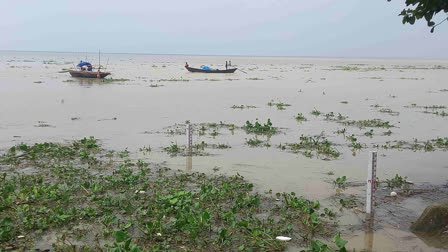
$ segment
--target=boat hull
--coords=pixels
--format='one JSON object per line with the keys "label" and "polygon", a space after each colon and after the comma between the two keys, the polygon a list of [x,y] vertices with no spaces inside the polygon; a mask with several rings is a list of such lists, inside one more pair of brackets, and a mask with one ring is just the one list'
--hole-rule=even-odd
{"label": "boat hull", "polygon": [[235,68],[223,70],[216,69],[206,70],[196,68],[186,67],[186,68],[189,72],[193,72],[210,73],[233,73],[238,69],[236,68]]}
{"label": "boat hull", "polygon": [[[90,71],[80,71],[70,70],[69,72],[72,77],[89,78],[98,78],[97,73],[98,75],[98,72]],[[111,74],[108,72],[100,72],[100,78],[104,78]]]}

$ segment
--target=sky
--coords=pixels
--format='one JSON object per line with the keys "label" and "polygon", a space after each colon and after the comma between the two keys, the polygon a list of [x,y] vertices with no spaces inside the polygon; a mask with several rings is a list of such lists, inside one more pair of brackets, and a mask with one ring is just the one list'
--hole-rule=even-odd
{"label": "sky", "polygon": [[[315,57],[380,57],[403,58],[448,58],[448,22],[437,27],[435,33],[430,33],[424,21],[403,25],[402,20],[398,15],[405,6],[403,0],[373,0],[226,0],[222,1],[210,0],[148,0],[144,1],[130,0],[115,1],[107,0],[82,1],[44,0],[14,0],[2,5],[0,20],[0,50],[88,52],[121,53],[214,55],[292,56]],[[436,23],[447,16],[440,12],[435,18]]]}

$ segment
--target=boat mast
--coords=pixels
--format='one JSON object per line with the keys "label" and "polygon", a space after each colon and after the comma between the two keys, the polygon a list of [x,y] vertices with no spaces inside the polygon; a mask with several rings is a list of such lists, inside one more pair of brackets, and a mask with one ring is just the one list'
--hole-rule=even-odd
{"label": "boat mast", "polygon": [[101,66],[100,63],[100,48],[99,51],[99,64],[98,69],[99,71]]}

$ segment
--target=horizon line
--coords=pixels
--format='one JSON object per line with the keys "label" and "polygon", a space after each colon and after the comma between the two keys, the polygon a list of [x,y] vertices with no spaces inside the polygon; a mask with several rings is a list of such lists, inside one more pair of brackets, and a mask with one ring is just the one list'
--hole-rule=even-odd
{"label": "horizon line", "polygon": [[8,50],[0,49],[0,52],[32,52],[55,53],[81,53],[94,54],[98,53],[105,54],[123,54],[146,55],[157,55],[180,56],[201,56],[230,57],[272,57],[303,58],[315,58],[348,59],[420,59],[429,60],[433,59],[438,60],[448,60],[448,57],[442,57],[438,58],[430,57],[412,57],[394,56],[390,57],[384,56],[380,57],[370,56],[304,56],[292,55],[288,56],[284,55],[249,55],[251,54],[244,55],[240,55],[236,54],[232,55],[216,54],[202,54],[180,53],[155,53],[133,52],[97,52],[87,51],[83,52],[77,51],[59,51],[37,50]]}

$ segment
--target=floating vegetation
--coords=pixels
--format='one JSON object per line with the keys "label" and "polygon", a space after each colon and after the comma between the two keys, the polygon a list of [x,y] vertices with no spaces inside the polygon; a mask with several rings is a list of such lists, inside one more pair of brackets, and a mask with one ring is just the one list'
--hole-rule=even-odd
{"label": "floating vegetation", "polygon": [[344,129],[339,129],[334,133],[338,134],[342,134],[345,135],[346,131],[346,128],[342,128]]}
{"label": "floating vegetation", "polygon": [[256,147],[261,145],[263,142],[263,141],[258,139],[256,135],[254,138],[249,138],[251,139],[246,140],[246,144],[247,144],[252,147]]}
{"label": "floating vegetation", "polygon": [[45,60],[44,59],[43,64],[56,64],[58,63],[54,60]]}
{"label": "floating vegetation", "polygon": [[108,121],[113,120],[111,121],[117,120],[117,117],[114,117],[112,118],[98,119],[98,121]]}
{"label": "floating vegetation", "polygon": [[407,177],[403,177],[396,174],[394,178],[390,179],[386,179],[387,187],[392,188],[401,188],[406,182]]}
{"label": "floating vegetation", "polygon": [[[246,78],[246,80],[264,80],[262,78],[254,77],[252,78]],[[250,68],[249,70],[251,70]]]}
{"label": "floating vegetation", "polygon": [[287,149],[294,153],[300,153],[305,156],[311,158],[314,154],[319,157],[330,158],[339,158],[340,154],[333,146],[333,144],[329,141],[325,137],[321,135],[317,136],[308,136],[300,135],[300,143],[287,143],[283,145],[280,144],[279,148],[283,150]]}
{"label": "floating vegetation", "polygon": [[421,151],[430,152],[438,150],[443,151],[448,151],[448,137],[443,137],[445,138],[440,138],[429,140],[423,141],[419,141],[415,138],[413,142],[401,141],[395,141],[391,142],[389,141],[382,145],[378,144],[377,144],[372,147],[387,149],[391,149],[406,150],[404,149],[415,151]]}
{"label": "floating vegetation", "polygon": [[391,125],[389,121],[383,121],[380,119],[373,119],[371,120],[361,120],[355,121],[357,120],[346,121],[342,121],[343,124],[349,126],[357,126],[361,128],[364,127],[377,127],[388,128],[393,127],[395,126]]}
{"label": "floating vegetation", "polygon": [[217,145],[212,145],[213,148],[222,149],[226,149],[231,148],[231,146],[226,144],[215,144]]}
{"label": "floating vegetation", "polygon": [[214,128],[213,132],[210,133],[211,136],[215,137],[219,134]]}
{"label": "floating vegetation", "polygon": [[363,68],[356,66],[335,66],[332,68],[326,70],[334,70],[351,71],[382,71],[386,70],[385,67],[371,67]]}
{"label": "floating vegetation", "polygon": [[159,79],[158,82],[187,82],[191,80],[180,78],[172,78],[170,79]]}
{"label": "floating vegetation", "polygon": [[256,106],[246,105],[234,105],[230,108],[235,109],[245,109],[256,108]]}
{"label": "floating vegetation", "polygon": [[430,109],[434,110],[439,109],[446,109],[447,107],[443,105],[432,105],[430,106],[423,106],[424,109]]}
{"label": "floating vegetation", "polygon": [[314,109],[311,113],[311,114],[315,116],[318,116],[322,113],[320,111],[315,108]]}
{"label": "floating vegetation", "polygon": [[407,105],[403,107],[410,108],[422,108],[427,110],[429,109],[434,110],[440,109],[444,109],[448,108],[444,105],[433,105],[421,106],[417,106],[417,104],[410,104],[412,105]]}
{"label": "floating vegetation", "polygon": [[388,136],[389,136],[393,133],[391,132],[393,131],[389,130],[385,132],[383,132],[383,135]]}
{"label": "floating vegetation", "polygon": [[37,127],[42,127],[42,128],[46,127],[50,127],[54,128],[56,126],[53,126],[49,124],[48,124],[44,121],[38,121],[38,124],[34,126]]}
{"label": "floating vegetation", "polygon": [[147,153],[151,152],[152,150],[150,145],[146,146],[144,146],[139,149],[140,152]]}
{"label": "floating vegetation", "polygon": [[285,110],[285,107],[290,106],[292,105],[281,102],[276,103],[272,100],[266,104],[269,106],[276,106],[278,110]]}
{"label": "floating vegetation", "polygon": [[103,78],[105,79],[101,79],[101,82],[107,83],[116,82],[123,82],[130,81],[130,79],[118,78],[120,79],[108,78]]}
{"label": "floating vegetation", "polygon": [[242,127],[246,130],[247,133],[266,134],[275,134],[277,131],[277,129],[271,125],[273,124],[269,118],[265,124],[263,124],[263,125],[258,122],[258,119],[257,118],[254,124],[249,121],[246,121],[246,125]]}
{"label": "floating vegetation", "polygon": [[[301,235],[314,239],[297,239],[294,244],[305,247],[323,244],[318,238],[328,239],[335,231],[333,225],[334,211],[321,206],[318,200],[313,201],[287,193],[272,195],[261,195],[253,191],[253,186],[238,174],[234,176],[213,176],[195,172],[191,173],[174,172],[167,168],[152,167],[144,161],[101,159],[106,151],[99,148],[95,138],[86,138],[68,144],[40,143],[30,146],[23,144],[11,147],[0,159],[1,164],[13,170],[0,176],[1,209],[2,215],[0,220],[2,244],[14,244],[14,250],[29,251],[44,238],[51,237],[48,247],[57,251],[82,251],[101,250],[124,251],[167,250],[210,251],[280,251],[286,249],[287,243],[276,240],[276,236],[286,235],[294,237]],[[21,167],[36,167],[36,172],[30,175],[17,173]],[[339,248],[345,241],[335,240]],[[26,239],[19,238],[26,233]]]}
{"label": "floating vegetation", "polygon": [[44,82],[42,81],[35,81],[32,83],[35,83],[40,84]]}
{"label": "floating vegetation", "polygon": [[353,208],[357,206],[358,204],[355,202],[357,201],[355,196],[353,195],[349,195],[351,196],[345,197],[340,198],[339,203],[340,203],[342,207],[347,208]]}
{"label": "floating vegetation", "polygon": [[171,154],[177,154],[181,152],[181,148],[179,147],[177,143],[173,143],[169,146],[164,148],[164,152],[165,151]]}
{"label": "floating vegetation", "polygon": [[340,188],[344,187],[346,186],[346,182],[347,182],[346,176],[341,176],[343,177],[339,177],[334,180],[333,183],[334,184]]}
{"label": "floating vegetation", "polygon": [[151,84],[148,86],[152,88],[159,87],[165,86],[161,84]]}
{"label": "floating vegetation", "polygon": [[339,102],[343,104],[348,104],[348,101],[344,101],[346,100]]}
{"label": "floating vegetation", "polygon": [[448,89],[440,89],[442,90],[438,90],[441,92],[448,92]]}
{"label": "floating vegetation", "polygon": [[373,136],[373,132],[374,132],[372,128],[371,130],[364,133],[365,137],[366,136],[372,137]]}
{"label": "floating vegetation", "polygon": [[385,113],[392,115],[397,116],[401,113],[391,110],[393,109],[385,108],[381,108],[379,111],[379,112],[384,113]]}
{"label": "floating vegetation", "polygon": [[332,70],[336,70],[351,71],[356,71],[360,70],[360,68],[356,66],[352,67],[353,66],[337,66]]}
{"label": "floating vegetation", "polygon": [[306,118],[302,113],[298,113],[296,117],[295,118],[296,120],[300,122],[308,120]]}
{"label": "floating vegetation", "polygon": [[362,147],[361,143],[358,142],[356,137],[352,134],[351,136],[346,136],[346,138],[349,142],[350,140],[350,144],[349,146],[353,148],[353,152],[354,150],[358,150],[362,148]]}
{"label": "floating vegetation", "polygon": [[438,116],[440,116],[444,117],[448,116],[448,113],[444,111],[438,112],[440,111],[437,111],[430,113]]}

